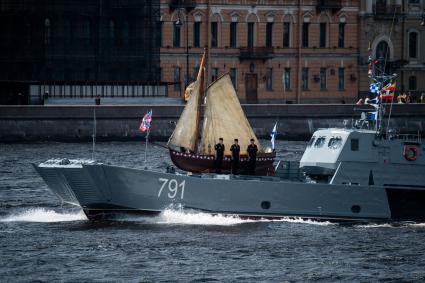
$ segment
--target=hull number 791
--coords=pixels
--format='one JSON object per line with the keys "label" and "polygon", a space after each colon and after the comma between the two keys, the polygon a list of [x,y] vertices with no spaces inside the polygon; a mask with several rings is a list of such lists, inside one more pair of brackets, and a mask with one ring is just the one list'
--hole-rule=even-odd
{"label": "hull number 791", "polygon": [[158,181],[162,184],[158,192],[158,198],[160,197],[165,187],[168,192],[167,194],[168,198],[173,199],[178,198],[180,195],[180,199],[184,199],[185,180],[184,180],[179,183],[176,179],[160,178],[159,177]]}

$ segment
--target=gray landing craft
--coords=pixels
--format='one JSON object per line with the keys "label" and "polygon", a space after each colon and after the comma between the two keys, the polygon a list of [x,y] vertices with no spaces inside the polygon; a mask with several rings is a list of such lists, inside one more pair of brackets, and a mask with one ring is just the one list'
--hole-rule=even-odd
{"label": "gray landing craft", "polygon": [[[59,160],[50,160],[34,166],[50,188],[63,202],[81,207],[89,219],[107,218],[119,213],[137,213],[149,215],[156,214],[173,205],[181,205],[183,208],[250,218],[268,218],[293,217],[338,220],[425,220],[425,146],[419,136],[380,134],[376,131],[356,128],[321,129],[314,133],[299,164],[280,161],[276,166],[276,176],[253,177],[243,176],[204,174],[183,174],[172,171],[162,172],[134,169],[91,162],[76,162],[67,159]],[[296,166],[294,172],[288,167]]]}

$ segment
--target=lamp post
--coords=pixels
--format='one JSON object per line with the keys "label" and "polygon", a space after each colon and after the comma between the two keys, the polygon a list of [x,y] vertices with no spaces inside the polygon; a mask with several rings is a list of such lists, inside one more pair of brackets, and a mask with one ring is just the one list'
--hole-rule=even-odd
{"label": "lamp post", "polygon": [[184,22],[183,19],[181,9],[179,9],[178,14],[178,19],[175,25],[180,27],[183,26],[183,23],[185,24],[186,34],[186,69],[185,86],[184,84],[185,88],[186,89],[189,83],[189,58],[188,31],[188,24],[189,26],[188,19],[188,12],[185,13],[185,18]]}

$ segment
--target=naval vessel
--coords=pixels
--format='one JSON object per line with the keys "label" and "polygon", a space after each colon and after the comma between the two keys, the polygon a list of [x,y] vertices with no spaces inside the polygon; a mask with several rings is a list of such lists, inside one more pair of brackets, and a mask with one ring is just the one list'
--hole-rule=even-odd
{"label": "naval vessel", "polygon": [[[46,161],[34,167],[60,201],[81,207],[89,219],[109,218],[121,213],[158,214],[171,206],[250,218],[270,218],[293,217],[338,220],[385,220],[408,220],[425,221],[425,146],[420,134],[412,135],[398,134],[389,128],[392,103],[384,106],[384,98],[393,100],[395,84],[395,75],[387,75],[376,67],[386,64],[370,64],[370,73],[381,73],[372,77],[372,84],[382,91],[368,107],[362,110],[361,118],[349,126],[345,122],[342,128],[320,129],[314,132],[299,163],[281,161],[275,164],[274,176],[219,175],[206,173],[178,172],[171,167],[163,171],[146,170],[107,165],[92,161],[83,162],[65,159]],[[202,152],[192,152],[184,159],[186,165],[201,158]],[[385,128],[384,112],[389,109],[388,121]]]}
{"label": "naval vessel", "polygon": [[425,220],[425,146],[420,136],[410,135],[379,135],[375,130],[363,129],[335,128],[317,130],[313,135],[299,163],[280,162],[276,165],[276,176],[249,176],[179,173],[170,168],[163,171],[143,170],[102,164],[91,161],[82,162],[65,159],[49,160],[34,167],[60,201],[81,207],[89,219],[104,219],[120,213],[136,213],[148,215],[157,214],[170,207],[178,205],[184,208],[250,218],[268,218],[293,217],[338,220]]}

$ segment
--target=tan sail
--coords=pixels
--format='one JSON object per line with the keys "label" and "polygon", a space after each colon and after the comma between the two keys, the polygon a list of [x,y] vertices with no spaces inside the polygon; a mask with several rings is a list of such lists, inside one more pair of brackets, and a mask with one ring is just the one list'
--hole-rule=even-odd
{"label": "tan sail", "polygon": [[246,150],[251,138],[253,138],[260,152],[262,152],[261,146],[243,111],[229,75],[226,74],[214,82],[208,89],[206,95],[206,103],[205,107],[201,149],[201,154],[215,154],[214,147],[220,137],[224,138],[225,150],[225,155],[230,155],[230,148],[235,138],[239,139],[239,143],[241,150],[241,154],[247,154]]}
{"label": "tan sail", "polygon": [[206,60],[206,53],[205,51],[201,61],[200,67],[196,81],[192,83],[186,88],[184,95],[188,97],[188,101],[177,123],[174,131],[169,140],[168,144],[169,146],[184,147],[186,150],[195,151],[197,150],[197,142],[199,130],[199,118],[200,106],[203,93],[202,86],[203,88],[204,71]]}
{"label": "tan sail", "polygon": [[170,145],[179,147],[183,147],[194,152],[195,148],[195,134],[197,126],[197,113],[199,108],[198,101],[199,95],[200,81],[197,80],[192,84],[190,97],[176,125],[176,127],[168,143]]}

